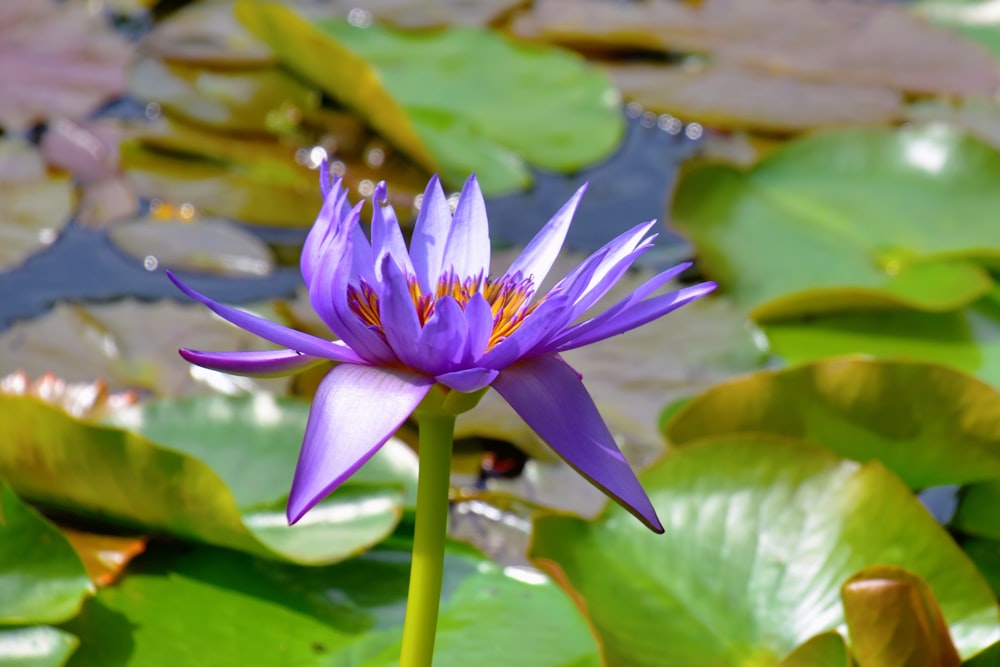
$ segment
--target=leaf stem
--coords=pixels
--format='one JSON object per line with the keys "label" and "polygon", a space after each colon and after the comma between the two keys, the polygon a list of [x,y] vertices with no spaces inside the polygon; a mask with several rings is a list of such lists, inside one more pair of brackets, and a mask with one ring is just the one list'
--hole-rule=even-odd
{"label": "leaf stem", "polygon": [[406,614],[404,623],[400,667],[430,667],[432,662],[442,581],[448,512],[448,499],[455,416],[421,410],[419,414],[419,469],[415,531]]}

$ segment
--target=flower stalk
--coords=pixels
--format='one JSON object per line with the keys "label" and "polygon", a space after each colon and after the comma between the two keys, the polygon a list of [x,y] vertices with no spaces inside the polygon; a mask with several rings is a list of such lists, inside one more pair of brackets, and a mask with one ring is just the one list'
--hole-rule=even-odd
{"label": "flower stalk", "polygon": [[419,429],[419,470],[415,532],[406,613],[404,624],[400,662],[400,667],[430,667],[432,663],[442,583],[449,502],[449,485],[455,416],[429,411],[418,411]]}

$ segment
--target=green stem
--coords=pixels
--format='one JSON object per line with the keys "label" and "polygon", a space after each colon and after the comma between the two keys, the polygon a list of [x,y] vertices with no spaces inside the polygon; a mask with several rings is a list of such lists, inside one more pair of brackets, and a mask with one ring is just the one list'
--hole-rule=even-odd
{"label": "green stem", "polygon": [[430,667],[432,663],[442,580],[448,511],[448,498],[455,417],[422,410],[419,414],[419,471],[415,531],[406,614],[404,624],[400,667]]}

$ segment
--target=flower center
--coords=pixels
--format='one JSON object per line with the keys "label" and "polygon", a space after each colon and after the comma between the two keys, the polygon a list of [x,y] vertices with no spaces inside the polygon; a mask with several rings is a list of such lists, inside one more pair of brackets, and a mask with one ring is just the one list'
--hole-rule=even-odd
{"label": "flower center", "polygon": [[[409,293],[422,328],[434,313],[436,302],[443,297],[450,296],[464,309],[475,294],[482,294],[491,308],[493,319],[493,329],[486,349],[490,349],[509,336],[542,301],[528,305],[532,293],[533,283],[530,278],[506,277],[496,280],[481,275],[462,279],[450,271],[440,278],[433,293],[424,293],[415,277],[407,277]],[[373,327],[384,337],[384,331],[381,320],[379,298],[375,288],[362,280],[358,287],[348,286],[348,306],[367,326]]]}

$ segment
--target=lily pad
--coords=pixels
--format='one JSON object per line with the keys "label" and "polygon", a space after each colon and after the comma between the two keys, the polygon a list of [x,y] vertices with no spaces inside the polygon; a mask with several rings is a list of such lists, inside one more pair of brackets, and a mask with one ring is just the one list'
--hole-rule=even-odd
{"label": "lily pad", "polygon": [[704,438],[740,434],[766,434],[770,437],[799,439],[822,445],[846,457],[861,461],[879,459],[913,488],[981,481],[1000,476],[1000,420],[996,407],[1000,402],[1000,392],[974,378],[944,366],[908,361],[875,361],[863,359],[837,359],[778,371],[756,373],[713,387],[681,408],[663,430],[672,446],[684,445]]}
{"label": "lily pad", "polygon": [[959,530],[970,534],[1000,540],[1000,479],[971,485],[964,489],[955,515],[952,521],[952,525]]}
{"label": "lily pad", "polygon": [[288,133],[300,123],[304,114],[317,111],[320,104],[320,94],[277,67],[242,70],[213,70],[149,59],[144,59],[135,64],[130,73],[130,92],[138,98],[159,104],[163,110],[182,119],[234,132],[257,132]]}
{"label": "lily pad", "polygon": [[980,298],[992,288],[991,278],[977,262],[996,267],[1000,261],[1000,230],[989,212],[1000,205],[1000,196],[993,184],[1000,175],[1000,152],[943,125],[892,130],[873,129],[832,131],[799,139],[772,153],[748,173],[721,166],[705,166],[688,172],[679,183],[672,210],[673,222],[693,239],[706,271],[758,320],[863,309],[908,308],[937,312],[953,310]]}
{"label": "lily pad", "polygon": [[[306,227],[312,224],[322,204],[317,174],[307,163],[296,158],[300,150],[310,151],[315,147],[295,140],[279,141],[266,135],[251,136],[213,132],[191,124],[165,118],[154,128],[122,146],[122,158],[126,172],[142,196],[180,203],[191,203],[200,214],[236,219],[244,222],[285,227]],[[403,216],[412,209],[415,196],[422,191],[426,183],[426,176],[413,166],[382,151],[384,158],[374,167],[360,159],[340,163],[347,186],[369,197],[379,179],[393,182],[390,199]]]}
{"label": "lily pad", "polygon": [[134,257],[139,264],[148,266],[150,260],[158,267],[234,276],[266,276],[274,270],[274,259],[266,244],[257,237],[225,220],[202,219],[195,223],[173,220],[146,219],[118,225],[109,232],[109,239],[122,251]]}
{"label": "lily pad", "polygon": [[782,657],[816,634],[836,628],[844,622],[839,586],[860,568],[877,564],[902,566],[926,581],[934,592],[960,654],[967,659],[1000,638],[1000,610],[995,597],[975,567],[893,473],[875,461],[864,464],[844,461],[829,451],[777,437],[745,435],[706,440],[674,452],[640,477],[667,529],[662,537],[645,530],[617,506],[610,506],[596,524],[564,516],[546,516],[537,520],[532,558],[545,569],[555,572],[581,597],[605,643],[609,664],[664,667],[693,665],[778,665]]}
{"label": "lily pad", "polygon": [[[1000,83],[1000,70],[985,50],[949,31],[927,23],[898,5],[824,2],[820,0],[706,0],[695,3],[664,2],[615,3],[598,0],[540,0],[513,18],[512,29],[519,36],[571,47],[593,55],[627,56],[634,63],[637,49],[659,56],[658,61],[642,65],[642,84],[625,83],[625,94],[650,109],[721,126],[787,132],[834,124],[862,124],[887,121],[899,116],[901,93],[932,95],[991,95]],[[688,59],[676,65],[678,53],[695,54],[698,64]]]}
{"label": "lily pad", "polygon": [[407,33],[372,24],[359,27],[347,21],[319,20],[310,23],[287,7],[272,3],[243,2],[237,6],[237,15],[253,34],[268,43],[291,70],[317,85],[334,98],[362,115],[370,125],[425,169],[438,172],[446,183],[457,188],[470,172],[477,172],[484,192],[494,195],[526,188],[532,181],[528,165],[560,171],[574,171],[607,155],[619,144],[624,128],[617,94],[605,77],[571,54],[545,46],[517,43],[486,29],[458,27],[433,32]]}
{"label": "lily pad", "polygon": [[60,667],[64,665],[79,642],[77,638],[66,632],[50,626],[32,626],[19,628],[0,628],[0,667]]}
{"label": "lily pad", "polygon": [[996,14],[989,0],[917,0],[912,7],[916,14],[938,25],[952,30],[988,49],[996,57],[1000,57],[1000,18]]}
{"label": "lily pad", "polygon": [[287,527],[284,504],[305,426],[307,405],[260,394],[242,399],[216,397],[155,404],[115,418],[129,419],[142,429],[148,416],[157,435],[168,441],[161,447],[133,432],[78,422],[56,409],[30,397],[0,396],[0,427],[11,446],[0,451],[0,472],[22,496],[39,503],[148,531],[164,531],[185,538],[233,548],[266,557],[311,564],[336,562],[373,546],[392,532],[402,515],[409,479],[398,475],[414,454],[403,444],[387,445],[368,465],[294,527]]}
{"label": "lily pad", "polygon": [[640,102],[644,108],[655,113],[668,113],[681,118],[695,119],[703,125],[777,133],[802,131],[816,127],[870,124],[887,124],[904,117],[903,95],[887,87],[847,82],[806,80],[789,75],[762,71],[726,62],[667,67],[660,64],[612,64],[602,66],[626,98]]}
{"label": "lily pad", "polygon": [[[133,572],[117,587],[102,589],[80,617],[66,627],[83,639],[81,647],[70,664],[75,667],[133,664],[155,667],[196,664],[210,654],[216,667],[242,666],[250,664],[352,667],[388,667],[398,664],[401,627],[405,606],[410,554],[401,550],[380,549],[329,568],[304,568],[268,563],[214,549],[197,548],[185,554],[151,554],[137,562]],[[466,665],[544,667],[596,667],[601,664],[597,641],[570,599],[540,573],[505,571],[478,555],[450,547],[445,566],[443,602],[438,626],[434,664],[439,667]]]}
{"label": "lily pad", "polygon": [[51,117],[82,117],[122,92],[125,81],[125,67],[133,48],[103,20],[81,4],[26,0],[6,0],[0,7],[0,40],[5,44],[5,63],[0,73],[4,94],[0,100],[0,124],[9,134],[17,133]]}
{"label": "lily pad", "polygon": [[852,667],[853,663],[844,640],[839,633],[830,631],[816,635],[783,659],[778,667]]}
{"label": "lily pad", "polygon": [[19,499],[8,484],[0,478],[0,626],[62,622],[78,613],[85,598],[94,593],[94,587],[83,565],[73,548],[56,527]]}
{"label": "lily pad", "polygon": [[835,356],[862,354],[880,358],[904,358],[943,364],[974,375],[1000,389],[1000,291],[995,288],[990,295],[967,308],[949,313],[927,313],[912,311],[899,311],[837,314],[805,321],[791,320],[766,324],[764,328],[772,352],[793,365]]}
{"label": "lily pad", "polygon": [[66,175],[53,176],[46,173],[38,150],[20,139],[0,139],[0,271],[13,268],[21,264],[27,257],[55,241],[64,225],[69,221],[75,204],[75,197],[72,183]]}
{"label": "lily pad", "polygon": [[963,541],[963,548],[989,582],[995,594],[1000,598],[1000,541],[972,538]]}
{"label": "lily pad", "polygon": [[230,394],[267,389],[280,392],[287,383],[286,379],[239,378],[218,373],[194,371],[178,357],[177,348],[183,345],[198,349],[262,350],[260,339],[219,319],[198,304],[182,305],[167,301],[151,304],[127,300],[114,303],[84,306],[62,303],[41,318],[18,322],[0,334],[0,355],[9,370],[22,369],[30,378],[50,373],[69,382],[91,382],[101,377],[112,390],[139,389],[156,394],[172,395],[205,391],[209,388]]}

